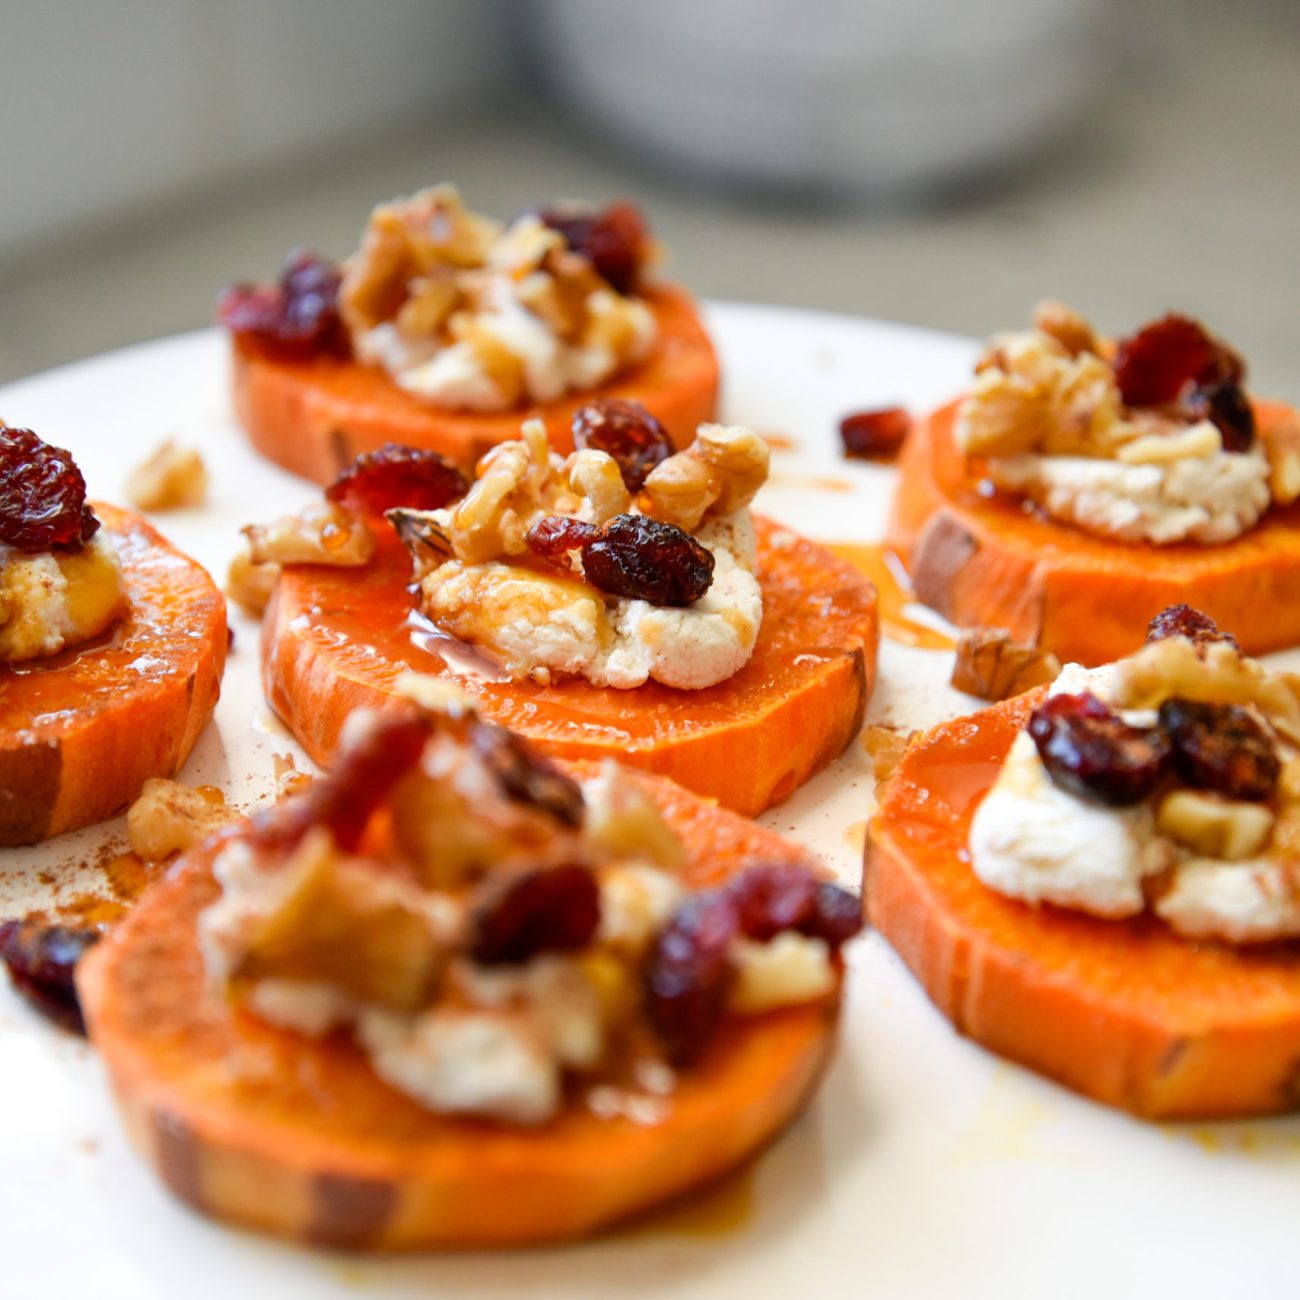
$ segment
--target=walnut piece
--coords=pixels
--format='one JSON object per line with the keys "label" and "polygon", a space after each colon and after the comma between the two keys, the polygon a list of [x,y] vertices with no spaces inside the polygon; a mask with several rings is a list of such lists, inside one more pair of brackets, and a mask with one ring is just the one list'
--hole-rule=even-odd
{"label": "walnut piece", "polygon": [[887,780],[896,769],[916,732],[904,735],[889,727],[871,725],[865,729],[862,739],[863,747],[872,760],[873,774],[877,782]]}
{"label": "walnut piece", "polygon": [[1275,815],[1263,804],[1232,801],[1204,791],[1180,790],[1167,795],[1160,804],[1156,814],[1157,831],[1204,856],[1231,861],[1239,861],[1255,856],[1264,848],[1273,829]]}
{"label": "walnut piece", "polygon": [[232,558],[228,571],[225,592],[247,611],[256,616],[260,616],[268,603],[280,572],[280,565],[271,563],[253,563],[247,545]]}
{"label": "walnut piece", "polygon": [[1273,500],[1279,504],[1291,504],[1300,498],[1300,411],[1289,407],[1284,413],[1270,423],[1268,428],[1263,431],[1262,446],[1270,465],[1270,484]]}
{"label": "walnut piece", "polygon": [[1007,699],[1054,680],[1062,668],[1056,655],[1036,647],[1016,643],[1005,630],[998,628],[981,628],[964,631],[958,639],[951,684],[956,689],[991,702]]}
{"label": "walnut piece", "polygon": [[598,776],[587,784],[584,790],[587,810],[583,830],[584,840],[599,857],[649,862],[666,869],[676,869],[683,864],[686,856],[681,842],[664,820],[656,805],[641,789],[627,772],[612,760],[606,760]]}
{"label": "walnut piece", "polygon": [[185,448],[168,439],[132,471],[126,483],[126,496],[136,508],[149,511],[162,511],[202,505],[206,497],[208,478],[206,468],[198,452],[192,448]]}
{"label": "walnut piece", "polygon": [[1072,356],[1085,352],[1097,353],[1099,349],[1098,339],[1090,323],[1074,310],[1058,300],[1044,300],[1035,306],[1032,319],[1035,328],[1055,340]]}
{"label": "walnut piece", "polygon": [[187,850],[211,833],[235,820],[237,813],[227,805],[221,792],[213,787],[192,787],[168,779],[152,778],[145,782],[140,795],[130,807],[127,814],[128,841],[132,850],[147,862],[158,862],[174,853]]}
{"label": "walnut piece", "polygon": [[659,464],[647,477],[644,487],[649,515],[692,532],[706,516],[726,515],[749,505],[768,477],[771,449],[761,437],[743,426],[700,425],[694,444]]}

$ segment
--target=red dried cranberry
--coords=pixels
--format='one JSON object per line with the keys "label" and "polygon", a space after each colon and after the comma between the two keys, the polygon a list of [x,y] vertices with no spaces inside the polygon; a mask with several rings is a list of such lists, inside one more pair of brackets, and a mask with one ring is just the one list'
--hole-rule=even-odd
{"label": "red dried cranberry", "polygon": [[1156,615],[1150,622],[1146,640],[1152,642],[1175,636],[1184,636],[1199,646],[1211,643],[1222,642],[1238,647],[1234,635],[1221,631],[1211,617],[1185,604],[1180,604],[1168,607]]}
{"label": "red dried cranberry", "polygon": [[234,334],[251,337],[271,351],[287,358],[304,359],[321,354],[348,355],[350,345],[338,311],[338,295],[342,274],[340,266],[309,251],[295,249],[286,260],[276,283],[236,284],[225,289],[217,300],[217,320]]}
{"label": "red dried cranberry", "polygon": [[45,443],[32,430],[0,426],[0,541],[17,549],[30,552],[58,549],[77,549],[90,540],[99,527],[99,522],[86,500],[85,480],[68,452]]}
{"label": "red dried cranberry", "polygon": [[1160,729],[1130,726],[1092,693],[1052,695],[1032,713],[1027,727],[1047,771],[1057,786],[1115,807],[1137,803],[1152,791],[1169,767],[1170,742]]}
{"label": "red dried cranberry", "polygon": [[626,487],[633,494],[638,493],[652,470],[674,453],[674,444],[659,420],[639,402],[619,399],[597,399],[581,406],[573,414],[572,429],[575,446],[580,449],[590,448],[607,453],[617,462]]}
{"label": "red dried cranberry", "polygon": [[544,224],[562,235],[571,250],[587,256],[596,271],[621,295],[633,292],[651,250],[649,231],[643,216],[635,206],[627,202],[617,202],[601,211],[579,206],[560,206],[543,209],[537,215]]}
{"label": "red dried cranberry", "polygon": [[845,457],[857,459],[892,459],[899,452],[912,426],[912,420],[908,412],[899,406],[851,413],[842,419],[839,426]]}
{"label": "red dried cranberry", "polygon": [[582,554],[584,573],[590,584],[613,596],[644,600],[659,606],[685,607],[700,599],[712,584],[715,557],[693,537],[680,528],[644,516],[623,514],[614,517],[606,526],[601,537],[585,545]]}
{"label": "red dried cranberry", "polygon": [[729,892],[722,890],[693,895],[682,903],[657,939],[648,956],[644,973],[644,1002],[647,1018],[663,1043],[670,1061],[677,1066],[689,1065],[700,1057],[708,1046],[723,1015],[727,990],[734,973],[728,953],[738,925],[736,906]]}
{"label": "red dried cranberry", "polygon": [[469,734],[470,747],[492,772],[509,798],[549,814],[566,825],[578,827],[583,818],[585,807],[581,787],[525,740],[504,728],[488,723],[475,723]]}
{"label": "red dried cranberry", "polygon": [[1177,402],[1184,385],[1240,384],[1244,376],[1244,365],[1240,357],[1225,344],[1209,335],[1199,323],[1184,316],[1172,313],[1145,326],[1134,335],[1118,342],[1114,366],[1117,382],[1124,401],[1129,407]]}
{"label": "red dried cranberry", "polygon": [[524,871],[505,880],[491,882],[473,912],[473,936],[469,950],[474,961],[488,965],[521,963],[545,951],[576,951],[589,945],[600,921],[600,898],[597,883],[589,870],[579,864]]}
{"label": "red dried cranberry", "polygon": [[1233,382],[1199,386],[1185,393],[1180,402],[1180,412],[1192,421],[1209,420],[1218,428],[1225,451],[1232,453],[1246,453],[1255,443],[1256,429],[1254,409],[1241,387]]}
{"label": "red dried cranberry", "polygon": [[1182,698],[1167,699],[1159,709],[1159,722],[1173,744],[1173,766],[1179,777],[1190,785],[1211,790],[1233,800],[1263,800],[1270,797],[1276,785],[1281,766],[1271,736],[1249,711],[1236,705],[1200,702]]}
{"label": "red dried cranberry", "polygon": [[339,847],[349,853],[358,847],[370,819],[399,780],[419,759],[434,726],[431,719],[421,714],[406,711],[383,716],[339,756],[333,771],[315,781],[304,793],[280,806],[256,814],[251,821],[252,837],[267,846],[292,847],[315,825],[327,825]]}
{"label": "red dried cranberry", "polygon": [[469,489],[468,481],[458,468],[434,451],[390,443],[375,451],[361,454],[326,490],[326,497],[359,512],[377,515],[398,507],[420,510],[439,509],[464,496]]}
{"label": "red dried cranberry", "polygon": [[15,989],[45,1016],[75,1032],[84,1033],[85,1028],[74,980],[75,966],[80,957],[103,936],[98,929],[50,923],[38,915],[0,924],[0,960],[7,965]]}
{"label": "red dried cranberry", "polygon": [[526,544],[533,553],[548,560],[561,559],[574,550],[579,550],[600,537],[602,531],[596,526],[568,516],[546,516],[534,523],[526,536]]}
{"label": "red dried cranberry", "polygon": [[857,897],[831,882],[821,881],[803,865],[782,863],[753,866],[742,872],[727,887],[736,907],[739,929],[748,938],[765,943],[787,929],[822,939],[835,949],[862,929],[861,904]]}

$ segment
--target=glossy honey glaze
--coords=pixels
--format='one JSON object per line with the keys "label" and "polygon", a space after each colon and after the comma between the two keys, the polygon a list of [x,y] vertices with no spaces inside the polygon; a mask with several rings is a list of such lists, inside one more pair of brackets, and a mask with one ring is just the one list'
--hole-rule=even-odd
{"label": "glossy honey glaze", "polygon": [[907,609],[917,602],[907,580],[905,568],[893,550],[883,543],[867,544],[844,542],[823,542],[826,548],[848,562],[875,585],[878,595],[882,634],[901,644],[925,649],[946,650],[955,647],[952,637],[910,616]]}

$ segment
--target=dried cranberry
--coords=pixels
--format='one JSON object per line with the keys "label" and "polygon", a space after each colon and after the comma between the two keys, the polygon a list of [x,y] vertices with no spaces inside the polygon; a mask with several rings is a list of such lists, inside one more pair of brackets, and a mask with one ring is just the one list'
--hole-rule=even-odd
{"label": "dried cranberry", "polygon": [[551,560],[560,559],[572,551],[581,549],[601,536],[601,530],[594,525],[568,516],[545,516],[532,525],[526,536],[526,544],[535,555]]}
{"label": "dried cranberry", "polygon": [[1237,353],[1207,333],[1199,323],[1187,317],[1172,313],[1145,326],[1134,335],[1118,342],[1114,366],[1117,382],[1124,401],[1131,407],[1176,402],[1185,385],[1240,384],[1244,376],[1244,365]]}
{"label": "dried cranberry", "polygon": [[1199,646],[1211,643],[1223,642],[1237,648],[1237,642],[1232,634],[1221,631],[1211,617],[1185,604],[1181,604],[1168,607],[1153,617],[1149,625],[1146,639],[1148,643],[1174,636],[1184,636]]}
{"label": "dried cranberry", "polygon": [[765,943],[782,931],[791,930],[826,941],[834,949],[862,929],[861,904],[856,896],[832,883],[820,880],[803,865],[782,863],[752,866],[739,875],[726,887],[736,906],[739,929],[746,937]]}
{"label": "dried cranberry", "polygon": [[1047,771],[1057,786],[1116,807],[1137,803],[1152,791],[1169,767],[1170,742],[1160,729],[1130,726],[1092,693],[1052,695],[1032,713],[1027,727]]}
{"label": "dried cranberry", "polygon": [[1180,401],[1180,412],[1192,421],[1209,420],[1218,428],[1225,451],[1232,453],[1246,453],[1255,444],[1256,426],[1253,406],[1240,386],[1234,383],[1220,383],[1200,386],[1185,393]]}
{"label": "dried cranberry", "polygon": [[726,993],[734,972],[728,954],[739,925],[735,903],[728,890],[693,895],[682,903],[657,939],[648,956],[644,973],[645,1010],[650,1023],[663,1043],[672,1064],[686,1066],[699,1058],[711,1041],[724,1011]]}
{"label": "dried cranberry", "polygon": [[338,846],[349,853],[358,847],[370,819],[399,780],[419,760],[434,725],[425,715],[405,711],[380,717],[358,739],[341,753],[332,772],[314,782],[304,793],[281,806],[258,813],[252,820],[252,835],[259,844],[288,847],[298,842],[317,823],[329,827]]}
{"label": "dried cranberry", "polygon": [[309,251],[295,250],[286,260],[276,283],[239,284],[228,287],[218,298],[217,319],[234,334],[251,337],[270,350],[285,357],[303,359],[326,352],[346,356],[351,348],[338,311],[338,295],[342,274],[340,266]]}
{"label": "dried cranberry", "polygon": [[583,818],[585,807],[581,787],[525,740],[504,728],[488,723],[476,723],[469,732],[470,747],[492,772],[509,798],[549,814],[568,826],[578,826]]}
{"label": "dried cranberry", "polygon": [[635,206],[626,202],[617,202],[600,211],[578,206],[557,206],[541,210],[537,215],[545,225],[561,234],[572,251],[585,255],[598,273],[621,295],[633,292],[651,250],[649,231],[643,216]]}
{"label": "dried cranberry", "polygon": [[544,951],[577,951],[589,945],[600,921],[600,899],[598,885],[588,868],[576,864],[558,867],[530,870],[490,883],[473,911],[473,936],[469,950],[474,961],[488,965],[521,963]]}
{"label": "dried cranberry", "polygon": [[1190,785],[1211,790],[1232,799],[1263,800],[1273,794],[1281,766],[1271,736],[1249,711],[1236,705],[1200,702],[1182,698],[1167,699],[1159,709],[1159,722],[1173,744],[1173,766],[1179,777]]}
{"label": "dried cranberry", "polygon": [[15,989],[44,1015],[71,1030],[84,1034],[85,1028],[74,980],[75,966],[80,957],[103,936],[98,929],[50,923],[38,916],[0,924],[0,959],[7,965]]}
{"label": "dried cranberry", "polygon": [[652,470],[674,453],[674,444],[659,420],[639,402],[616,399],[597,399],[580,406],[573,414],[572,429],[575,446],[580,449],[590,448],[607,453],[617,462],[626,487],[633,494],[638,493]]}
{"label": "dried cranberry", "polygon": [[585,545],[582,553],[584,573],[589,582],[602,591],[620,597],[645,600],[659,606],[686,607],[703,596],[713,581],[714,556],[686,531],[643,515],[616,515],[605,528],[600,538]]}
{"label": "dried cranberry", "polygon": [[68,452],[43,442],[31,429],[0,426],[0,542],[26,552],[78,548],[90,540],[100,525],[91,507],[87,505],[85,480]]}
{"label": "dried cranberry", "polygon": [[897,455],[912,426],[912,420],[908,412],[899,406],[855,412],[844,417],[839,426],[845,457],[857,459],[890,459]]}
{"label": "dried cranberry", "polygon": [[459,469],[436,452],[390,443],[375,451],[361,454],[326,490],[326,497],[359,512],[377,515],[398,507],[420,510],[438,509],[465,496],[470,485]]}

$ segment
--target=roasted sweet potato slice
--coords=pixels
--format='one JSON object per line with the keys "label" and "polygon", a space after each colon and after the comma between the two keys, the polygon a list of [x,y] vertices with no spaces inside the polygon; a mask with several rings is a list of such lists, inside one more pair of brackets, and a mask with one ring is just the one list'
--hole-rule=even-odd
{"label": "roasted sweet potato slice", "polygon": [[97,503],[93,507],[120,554],[131,611],[102,638],[48,658],[0,668],[0,845],[32,843],[109,817],[135,798],[148,777],[171,777],[181,767],[216,705],[227,646],[225,600],[202,566],[172,548],[144,519],[116,507]]}
{"label": "roasted sweet potato slice", "polygon": [[870,837],[863,885],[867,919],[891,943],[938,1007],[961,1033],[1096,1100],[1154,1119],[1226,1118],[1291,1110],[1300,1105],[1300,947],[1287,943],[1249,951],[1183,939],[1152,916],[1116,922],[1045,906],[1037,909],[992,891],[975,876],[965,852],[971,820],[1016,735],[1043,694],[1042,689],[935,728],[910,747],[883,792]]}
{"label": "roasted sweet potato slice", "polygon": [[393,536],[382,537],[374,560],[365,569],[289,568],[278,583],[263,626],[263,678],[268,700],[317,762],[329,765],[345,718],[356,706],[384,707],[392,702],[391,686],[404,670],[444,674],[477,698],[484,714],[562,758],[616,757],[631,766],[657,772],[750,816],[781,800],[842,751],[858,730],[874,679],[878,633],[875,589],[845,562],[763,519],[757,519],[764,620],[751,661],[732,678],[706,690],[676,690],[652,682],[630,691],[594,687],[580,679],[552,685],[497,681],[473,672],[460,655],[445,660],[410,621],[409,557]]}
{"label": "roasted sweet potato slice", "polygon": [[[377,1250],[528,1245],[587,1234],[706,1182],[755,1153],[801,1111],[829,1058],[839,997],[727,1024],[701,1061],[683,1074],[660,1123],[598,1117],[576,1100],[547,1126],[532,1130],[436,1115],[381,1083],[359,1051],[340,1035],[316,1042],[272,1027],[211,994],[196,943],[195,917],[218,893],[211,874],[212,849],[200,847],[150,893],[78,969],[78,983],[90,1033],[108,1068],[130,1137],[175,1193],[203,1211],[300,1241]],[[699,885],[715,882],[756,861],[802,857],[778,837],[654,777],[642,781],[686,846],[685,879]],[[573,765],[574,775],[591,775],[592,765]]]}
{"label": "roasted sweet potato slice", "polygon": [[[1024,510],[1015,501],[982,495],[952,437],[956,402],[918,423],[905,445],[887,539],[907,565],[917,597],[961,627],[1004,627],[1015,640],[1055,653],[1063,662],[1107,663],[1132,651],[1153,615],[1170,604],[1189,603],[1235,631],[1246,654],[1257,655],[1300,643],[1300,603],[1293,598],[1300,581],[1300,504],[1273,508],[1256,527],[1230,543],[1157,546],[1103,539]],[[1261,436],[1290,418],[1290,407],[1259,401],[1255,412]]]}
{"label": "roasted sweet potato slice", "polygon": [[327,356],[303,361],[275,359],[247,341],[234,343],[232,369],[235,410],[256,449],[294,473],[323,484],[329,483],[359,455],[391,441],[437,451],[469,470],[492,445],[517,437],[521,418],[535,413],[544,419],[554,449],[572,451],[571,421],[574,409],[595,397],[634,398],[650,408],[681,446],[690,442],[699,423],[713,418],[719,382],[718,360],[691,298],[679,288],[660,284],[643,294],[657,321],[660,335],[650,357],[597,390],[574,394],[535,410],[488,413],[442,410],[419,401],[393,383],[382,370]]}

